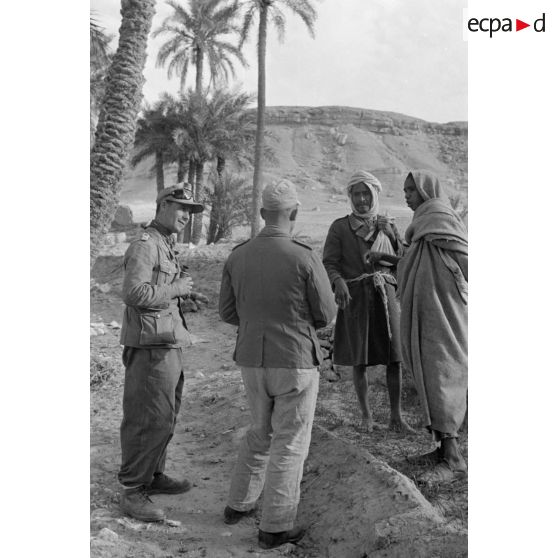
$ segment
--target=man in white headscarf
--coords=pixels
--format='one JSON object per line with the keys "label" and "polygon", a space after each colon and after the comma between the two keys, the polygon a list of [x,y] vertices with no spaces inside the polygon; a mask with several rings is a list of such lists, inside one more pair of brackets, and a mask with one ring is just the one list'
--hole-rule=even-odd
{"label": "man in white headscarf", "polygon": [[401,348],[399,330],[399,308],[395,297],[396,277],[389,262],[368,263],[367,255],[371,250],[391,254],[402,254],[403,246],[395,225],[390,218],[378,215],[381,185],[378,179],[371,173],[362,170],[357,172],[350,178],[347,191],[352,209],[352,213],[333,222],[329,230],[324,247],[323,262],[328,273],[338,307],[334,338],[333,363],[353,367],[353,379],[362,414],[361,428],[368,431],[374,427],[368,399],[367,366],[387,365],[386,378],[391,409],[390,429],[401,431],[413,431],[401,416]]}

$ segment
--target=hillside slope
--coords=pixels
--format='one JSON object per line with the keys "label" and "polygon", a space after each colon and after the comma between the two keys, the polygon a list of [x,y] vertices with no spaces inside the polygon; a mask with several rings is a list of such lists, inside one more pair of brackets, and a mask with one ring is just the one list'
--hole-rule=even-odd
{"label": "hillside slope", "polygon": [[[389,198],[389,205],[404,207],[402,185],[405,172],[412,168],[426,168],[437,174],[452,194],[460,191],[467,195],[467,149],[468,127],[466,122],[438,124],[395,113],[345,107],[327,107],[268,107],[266,113],[266,127],[271,133],[268,142],[275,152],[276,160],[273,165],[267,164],[265,168],[266,178],[285,177],[293,180],[302,191],[302,199],[306,190],[328,193],[343,193],[348,178],[356,169],[365,169],[374,173],[384,185],[383,198]],[[155,180],[150,171],[153,161],[146,161],[134,169],[128,169],[124,176],[121,199],[123,203],[131,206],[138,220],[144,219],[145,204],[152,206],[155,190]],[[172,166],[166,170],[167,184],[172,184],[177,172]],[[247,180],[251,182],[251,173],[247,173]]]}
{"label": "hillside slope", "polygon": [[467,188],[467,123],[435,124],[393,113],[342,107],[273,107],[267,110],[267,125],[277,141],[270,140],[270,145],[275,149],[279,162],[278,166],[265,169],[270,173],[286,175],[301,185],[320,186],[333,189],[343,189],[348,177],[357,169],[366,169],[376,174],[384,186],[384,193],[402,201],[402,175],[411,168],[426,168],[436,173],[451,190]]}

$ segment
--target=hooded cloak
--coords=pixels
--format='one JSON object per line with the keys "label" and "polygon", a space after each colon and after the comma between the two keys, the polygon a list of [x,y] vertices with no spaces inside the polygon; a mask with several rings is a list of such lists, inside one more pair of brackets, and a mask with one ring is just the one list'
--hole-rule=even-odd
{"label": "hooded cloak", "polygon": [[401,306],[401,339],[405,366],[412,371],[424,416],[424,425],[434,431],[456,436],[465,416],[467,401],[467,260],[468,248],[466,228],[460,218],[449,205],[448,199],[437,178],[426,171],[411,171],[410,175],[413,179],[419,192],[425,201],[415,210],[413,219],[405,235],[409,247],[398,266],[398,288]]}

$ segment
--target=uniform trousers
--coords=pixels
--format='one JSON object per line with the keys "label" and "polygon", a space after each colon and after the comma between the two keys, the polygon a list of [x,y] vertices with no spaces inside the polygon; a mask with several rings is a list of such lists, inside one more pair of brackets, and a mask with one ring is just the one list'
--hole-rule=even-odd
{"label": "uniform trousers", "polygon": [[122,462],[118,477],[120,483],[127,488],[151,485],[155,473],[162,473],[165,468],[167,446],[172,438],[181,402],[184,379],[182,364],[182,348],[157,348],[145,349],[125,347],[123,353],[123,362],[126,367],[123,402],[123,418],[120,430],[122,457]]}
{"label": "uniform trousers", "polygon": [[302,478],[304,462],[308,454],[319,383],[319,374],[316,368],[306,369],[240,367],[253,423],[241,443],[230,487],[228,505],[238,511],[246,511],[253,508],[263,489],[263,504],[260,529],[267,532],[281,532],[293,528],[300,496],[300,483]]}

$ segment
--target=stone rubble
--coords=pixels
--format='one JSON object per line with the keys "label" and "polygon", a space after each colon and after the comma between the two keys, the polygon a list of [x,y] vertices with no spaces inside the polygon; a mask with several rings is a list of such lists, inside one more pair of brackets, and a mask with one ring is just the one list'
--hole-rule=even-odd
{"label": "stone rubble", "polygon": [[333,355],[334,323],[326,327],[318,330],[317,333],[323,357],[323,361],[319,368],[320,373],[324,379],[331,382],[339,380],[339,376],[332,361]]}

